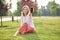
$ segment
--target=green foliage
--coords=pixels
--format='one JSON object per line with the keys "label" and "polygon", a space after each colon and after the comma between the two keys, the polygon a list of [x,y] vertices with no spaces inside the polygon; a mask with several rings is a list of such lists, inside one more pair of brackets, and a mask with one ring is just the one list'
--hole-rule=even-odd
{"label": "green foliage", "polygon": [[20,16],[21,14],[21,10],[22,10],[21,6],[20,2],[21,4],[21,1],[18,1],[17,4],[17,15]]}
{"label": "green foliage", "polygon": [[60,8],[57,8],[57,15],[60,16]]}
{"label": "green foliage", "polygon": [[[6,16],[7,14],[8,9],[7,11],[7,5],[4,4],[5,3],[5,0],[0,0],[0,16],[3,15],[1,16]],[[5,6],[4,8],[2,7]],[[2,14],[1,15],[1,13],[2,13]],[[4,2],[4,3],[3,3],[3,2]]]}
{"label": "green foliage", "polygon": [[39,9],[35,10],[34,11],[32,14],[34,16],[39,16],[38,10]]}
{"label": "green foliage", "polygon": [[51,2],[51,4],[50,9],[55,12],[57,7],[57,3],[56,5],[55,1]]}
{"label": "green foliage", "polygon": [[[0,10],[0,11],[2,14],[2,16],[7,16],[8,15],[7,11],[3,10]],[[1,17],[1,13],[0,15]]]}
{"label": "green foliage", "polygon": [[[60,11],[60,7],[59,4],[55,3],[55,1],[50,1],[52,2],[49,2],[47,6],[41,6],[41,11],[40,12],[42,16],[59,16],[60,14],[59,12],[60,12],[59,9]],[[48,8],[45,8],[46,7]]]}

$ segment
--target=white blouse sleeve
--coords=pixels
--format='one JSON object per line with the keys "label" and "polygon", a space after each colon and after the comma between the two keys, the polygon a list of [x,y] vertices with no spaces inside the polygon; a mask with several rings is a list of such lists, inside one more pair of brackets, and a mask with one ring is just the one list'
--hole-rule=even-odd
{"label": "white blouse sleeve", "polygon": [[23,16],[21,16],[21,26],[23,22]]}

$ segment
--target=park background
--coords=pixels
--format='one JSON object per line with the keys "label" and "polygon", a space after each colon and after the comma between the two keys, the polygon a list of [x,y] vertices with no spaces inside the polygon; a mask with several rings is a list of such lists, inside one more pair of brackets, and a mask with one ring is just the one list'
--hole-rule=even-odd
{"label": "park background", "polygon": [[[0,40],[60,40],[60,0],[29,0],[27,1],[25,0],[26,2],[30,2],[34,4],[33,10],[31,9],[32,11],[31,12],[32,12],[32,16],[34,16],[32,18],[34,22],[34,24],[36,28],[36,33],[28,33],[28,34],[24,34],[24,35],[22,35],[20,34],[15,37],[13,35],[17,30],[20,27],[21,24],[20,17],[21,16],[21,9],[22,9],[22,6],[21,6],[22,4],[21,3],[22,0],[0,0]],[[24,1],[24,0],[23,1]],[[30,4],[29,4],[30,5]],[[34,8],[35,7],[35,8]]]}

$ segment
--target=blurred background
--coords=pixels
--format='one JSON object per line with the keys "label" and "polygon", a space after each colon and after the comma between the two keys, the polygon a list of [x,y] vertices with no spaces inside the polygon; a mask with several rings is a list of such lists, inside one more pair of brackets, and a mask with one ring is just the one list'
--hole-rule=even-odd
{"label": "blurred background", "polygon": [[[34,15],[32,16],[60,16],[60,0],[28,0],[27,3],[24,4],[24,2],[27,2],[24,0],[0,0],[0,17],[2,12],[2,16],[12,16],[12,15],[16,16],[20,16],[21,14],[21,7],[26,4],[30,6],[32,14]],[[29,3],[30,1],[30,5]]]}

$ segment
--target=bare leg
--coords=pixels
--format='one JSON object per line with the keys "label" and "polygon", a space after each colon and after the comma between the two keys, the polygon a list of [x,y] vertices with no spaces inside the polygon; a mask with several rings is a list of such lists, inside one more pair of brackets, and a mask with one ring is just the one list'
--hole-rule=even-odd
{"label": "bare leg", "polygon": [[18,32],[19,33],[18,29],[15,34],[12,36],[17,36]]}

